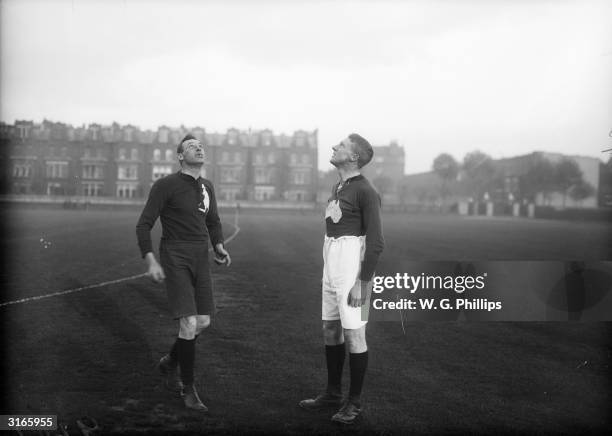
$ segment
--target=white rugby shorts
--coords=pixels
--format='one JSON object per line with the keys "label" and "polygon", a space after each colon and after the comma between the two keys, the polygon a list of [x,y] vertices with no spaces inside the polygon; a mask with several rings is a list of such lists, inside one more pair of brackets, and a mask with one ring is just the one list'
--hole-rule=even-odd
{"label": "white rugby shorts", "polygon": [[348,296],[351,289],[355,286],[360,286],[359,276],[365,249],[365,236],[344,236],[337,238],[332,238],[325,236],[323,251],[324,264],[322,286],[322,317],[323,321],[340,320],[343,328],[348,329],[356,329],[365,325],[367,321],[362,320],[362,310],[366,313],[363,318],[367,319],[368,307],[352,307],[348,305]]}

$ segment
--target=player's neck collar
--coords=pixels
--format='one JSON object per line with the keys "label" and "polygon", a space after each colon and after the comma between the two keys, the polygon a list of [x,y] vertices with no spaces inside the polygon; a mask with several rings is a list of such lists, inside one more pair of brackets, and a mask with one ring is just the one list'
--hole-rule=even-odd
{"label": "player's neck collar", "polygon": [[199,171],[195,176],[192,172],[188,171],[184,171],[186,170],[183,168],[181,168],[178,173],[184,178],[188,179],[189,180],[199,180],[200,178],[200,176]]}

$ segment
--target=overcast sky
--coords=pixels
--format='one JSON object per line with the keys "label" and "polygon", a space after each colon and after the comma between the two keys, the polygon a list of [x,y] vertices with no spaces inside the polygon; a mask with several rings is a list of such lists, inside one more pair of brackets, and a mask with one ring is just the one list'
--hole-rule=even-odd
{"label": "overcast sky", "polygon": [[601,150],[612,147],[612,28],[612,1],[311,1],[81,0],[1,0],[1,120],[11,123],[18,119],[59,121],[77,125],[93,123],[130,123],[147,130],[163,125],[201,126],[210,131],[225,132],[228,127],[264,129],[290,134],[297,129],[319,130],[320,169],[329,169],[330,148],[354,130],[379,146],[395,140],[406,149],[407,173],[428,171],[438,153],[448,152],[461,161],[467,152],[479,149],[498,159],[539,150],[606,158]]}

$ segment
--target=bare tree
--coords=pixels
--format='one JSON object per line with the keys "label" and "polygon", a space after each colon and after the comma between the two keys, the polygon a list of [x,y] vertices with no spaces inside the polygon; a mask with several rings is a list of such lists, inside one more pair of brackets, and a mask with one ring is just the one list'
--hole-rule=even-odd
{"label": "bare tree", "polygon": [[449,184],[457,179],[457,177],[459,170],[459,165],[455,159],[450,154],[442,153],[434,159],[432,167],[433,171],[441,178],[441,194],[442,204],[445,205],[446,201],[446,197],[449,193]]}
{"label": "bare tree", "polygon": [[464,158],[463,163],[463,167],[466,177],[466,182],[468,189],[472,192],[476,199],[482,198],[485,193],[490,191],[493,183],[496,178],[496,171],[491,157],[480,151],[476,150],[467,154]]}
{"label": "bare tree", "polygon": [[531,201],[535,201],[536,195],[541,192],[546,199],[550,193],[554,191],[555,181],[555,166],[547,159],[540,155],[538,155],[529,163],[525,174],[519,177],[519,189],[522,197]]}
{"label": "bare tree", "polygon": [[555,188],[563,194],[563,206],[565,209],[566,203],[566,199],[570,189],[571,188],[583,182],[583,175],[578,165],[575,161],[568,158],[564,158],[555,165]]}

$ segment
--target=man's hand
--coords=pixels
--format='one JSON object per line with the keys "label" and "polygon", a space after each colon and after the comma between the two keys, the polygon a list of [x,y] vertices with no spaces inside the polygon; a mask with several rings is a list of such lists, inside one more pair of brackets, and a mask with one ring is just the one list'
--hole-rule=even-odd
{"label": "man's hand", "polygon": [[373,285],[372,281],[364,281],[357,279],[356,283],[351,289],[348,296],[348,305],[352,307],[359,307],[363,306],[370,295]]}
{"label": "man's hand", "polygon": [[145,259],[148,265],[147,275],[151,277],[154,281],[160,283],[165,279],[165,275],[163,269],[156,259],[152,252],[146,253]]}
{"label": "man's hand", "polygon": [[221,264],[225,264],[228,268],[231,264],[231,258],[229,254],[225,249],[223,244],[222,243],[218,243],[215,247],[215,262],[221,265]]}

